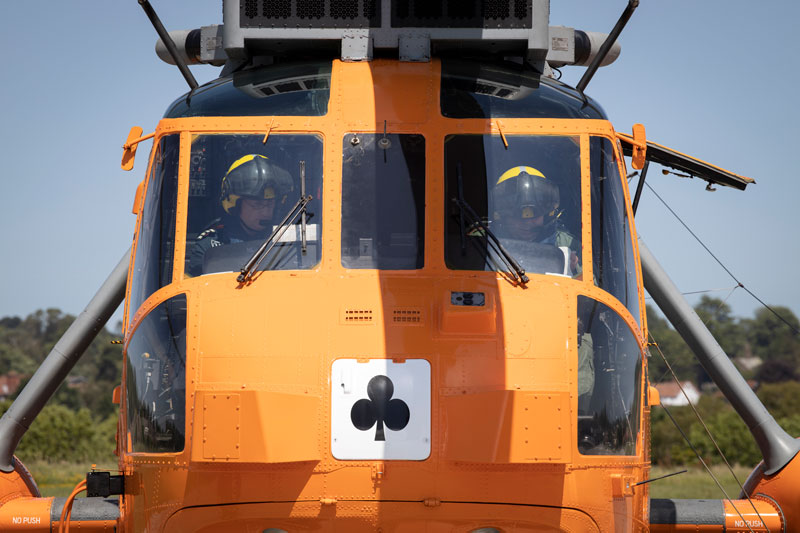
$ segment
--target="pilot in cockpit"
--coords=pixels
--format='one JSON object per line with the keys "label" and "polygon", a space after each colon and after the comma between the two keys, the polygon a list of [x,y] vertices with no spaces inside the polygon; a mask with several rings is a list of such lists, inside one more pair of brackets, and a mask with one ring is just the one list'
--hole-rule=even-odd
{"label": "pilot in cockpit", "polygon": [[265,239],[271,233],[276,216],[280,216],[285,211],[287,198],[292,189],[292,178],[288,172],[262,155],[248,154],[236,160],[230,167],[222,180],[220,202],[225,214],[211,222],[198,236],[188,251],[187,271],[190,275],[195,276],[203,273],[204,256],[209,249],[226,244]]}
{"label": "pilot in cockpit", "polygon": [[502,241],[512,240],[551,245],[560,248],[568,258],[569,273],[574,276],[580,275],[582,270],[579,259],[580,251],[580,241],[561,224],[559,206],[560,202],[558,185],[546,178],[544,174],[535,168],[528,166],[515,166],[502,173],[493,188],[493,198],[492,229]]}

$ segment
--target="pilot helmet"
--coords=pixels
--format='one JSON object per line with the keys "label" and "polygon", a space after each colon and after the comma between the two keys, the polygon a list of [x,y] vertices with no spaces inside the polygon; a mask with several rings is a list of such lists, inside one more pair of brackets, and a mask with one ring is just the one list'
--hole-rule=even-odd
{"label": "pilot helmet", "polygon": [[248,154],[238,159],[232,164],[223,178],[221,188],[221,204],[226,213],[231,215],[240,197],[248,197],[268,199],[276,199],[280,204],[284,203],[288,194],[292,189],[292,179],[288,172],[270,161],[266,156],[255,154]]}
{"label": "pilot helmet", "polygon": [[557,185],[547,179],[541,171],[529,166],[515,166],[504,172],[496,182],[493,193],[494,209],[493,217],[497,220],[513,217],[528,219],[544,216],[544,224],[549,223],[557,217],[559,204],[559,191]]}

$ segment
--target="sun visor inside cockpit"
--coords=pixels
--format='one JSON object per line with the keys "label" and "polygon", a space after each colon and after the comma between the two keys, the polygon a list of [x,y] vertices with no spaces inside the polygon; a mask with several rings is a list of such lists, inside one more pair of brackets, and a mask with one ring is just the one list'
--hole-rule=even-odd
{"label": "sun visor inside cockpit", "polygon": [[[681,153],[669,148],[647,140],[646,160],[686,173],[692,177],[700,178],[712,184],[717,184],[735,188],[739,190],[744,190],[748,184],[755,183],[754,179],[736,174],[696,158]],[[622,144],[624,155],[628,156],[632,155],[632,140],[630,136],[618,133],[618,137]]]}

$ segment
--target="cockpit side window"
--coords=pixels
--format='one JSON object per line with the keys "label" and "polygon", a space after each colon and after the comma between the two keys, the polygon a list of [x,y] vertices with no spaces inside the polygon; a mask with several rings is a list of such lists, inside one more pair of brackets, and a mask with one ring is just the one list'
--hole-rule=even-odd
{"label": "cockpit side window", "polygon": [[133,452],[158,453],[181,452],[184,448],[185,436],[186,376],[186,318],[187,300],[183,293],[161,303],[143,318],[132,335],[126,349],[125,391],[127,400],[126,407],[127,428]]}
{"label": "cockpit side window", "polygon": [[642,352],[638,341],[628,325],[613,309],[602,303],[584,296],[579,296],[577,303],[578,333],[578,450],[585,455],[635,455],[639,426],[639,407],[641,387]]}
{"label": "cockpit side window", "polygon": [[445,258],[448,268],[456,270],[480,270],[509,272],[508,260],[493,246],[494,236],[512,258],[528,273],[550,274],[578,278],[582,277],[581,222],[581,179],[579,138],[575,136],[557,136],[507,135],[508,148],[497,135],[451,135],[445,139]]}
{"label": "cockpit side window", "polygon": [[414,134],[347,134],[343,141],[341,262],[345,268],[397,270],[421,269],[424,265],[425,197],[425,137]]}
{"label": "cockpit side window", "polygon": [[176,217],[179,149],[179,134],[163,136],[154,148],[155,153],[151,167],[143,209],[141,214],[131,286],[128,305],[129,321],[133,317],[142,302],[158,289],[172,282],[173,261]]}
{"label": "cockpit side window", "polygon": [[192,138],[187,226],[185,273],[187,277],[224,272],[238,272],[260,247],[281,224],[300,199],[303,176],[305,180],[305,194],[313,197],[306,207],[305,226],[306,249],[303,250],[303,227],[301,216],[287,222],[288,226],[282,234],[278,231],[272,248],[261,261],[258,270],[296,270],[309,269],[318,264],[321,258],[322,212],[322,139],[313,134],[293,135],[271,134],[265,144],[263,135],[202,134]]}
{"label": "cockpit side window", "polygon": [[619,169],[612,143],[608,138],[592,137],[590,143],[591,177],[591,200],[594,280],[596,285],[614,295],[632,314],[637,323],[641,321],[636,265],[632,242],[633,238]]}

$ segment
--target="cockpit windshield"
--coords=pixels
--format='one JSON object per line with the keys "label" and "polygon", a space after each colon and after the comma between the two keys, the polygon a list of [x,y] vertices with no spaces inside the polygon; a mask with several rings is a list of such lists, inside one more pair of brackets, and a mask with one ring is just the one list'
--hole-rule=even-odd
{"label": "cockpit windshield", "polygon": [[481,63],[449,59],[442,62],[442,77],[440,99],[442,115],[449,118],[554,118],[577,119],[606,119],[605,114],[598,104],[573,89],[554,80],[516,65]]}
{"label": "cockpit windshield", "polygon": [[[509,272],[508,260],[491,245],[489,237],[496,236],[502,246],[525,272],[575,277],[582,275],[581,230],[581,178],[579,137],[573,136],[506,135],[507,148],[499,135],[451,135],[445,140],[446,263],[451,270],[494,270]],[[463,206],[475,212],[481,223],[471,223],[464,214]],[[492,235],[487,235],[484,228],[488,228]]]}
{"label": "cockpit windshield", "polygon": [[300,219],[284,232],[260,264],[259,270],[288,270],[309,269],[319,263],[321,255],[322,140],[316,135],[270,135],[265,144],[263,135],[237,135],[210,134],[194,136],[192,143],[187,226],[185,272],[190,277],[213,273],[239,271],[299,199],[305,182],[305,194],[313,196],[306,209],[305,224],[306,250],[302,245],[302,228]]}
{"label": "cockpit windshield", "polygon": [[424,268],[425,206],[425,137],[415,134],[346,134],[343,142],[341,251],[342,265],[347,269],[411,270]]}
{"label": "cockpit windshield", "polygon": [[327,113],[330,95],[331,61],[274,65],[238,72],[206,84],[177,99],[167,110],[164,118],[175,118],[201,116],[321,116]]}

